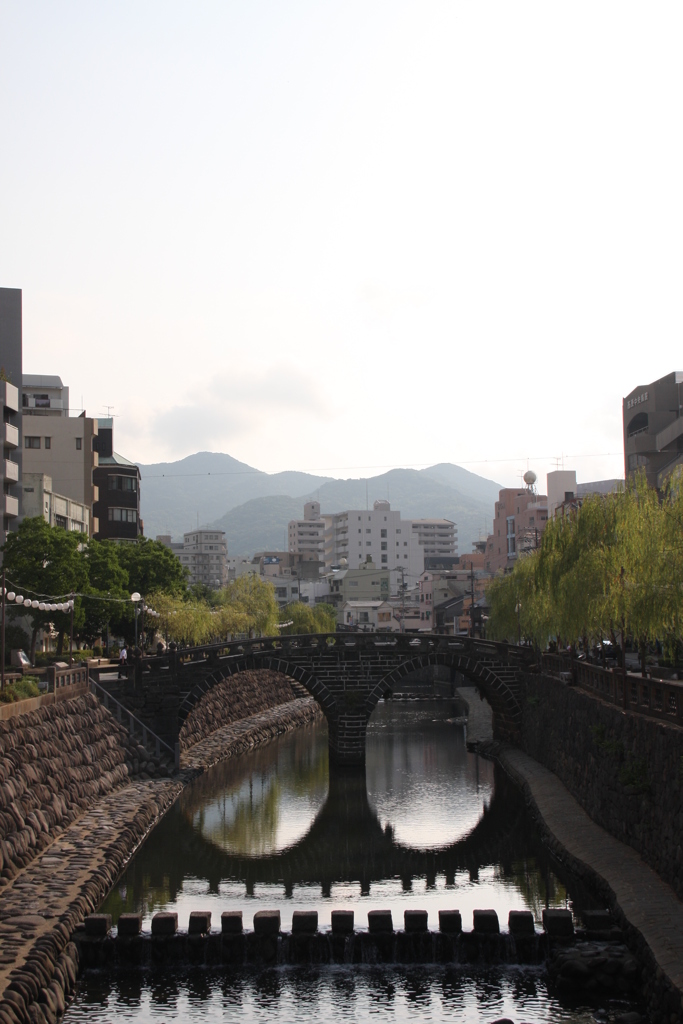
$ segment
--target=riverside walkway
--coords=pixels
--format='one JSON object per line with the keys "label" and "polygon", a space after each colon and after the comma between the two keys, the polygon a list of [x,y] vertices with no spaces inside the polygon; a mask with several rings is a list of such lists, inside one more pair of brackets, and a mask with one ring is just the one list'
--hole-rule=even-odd
{"label": "riverside walkway", "polygon": [[678,991],[679,1004],[676,1010],[680,1015],[683,1005],[680,1001],[683,991],[683,905],[674,892],[641,858],[635,850],[616,839],[592,820],[561,782],[557,776],[517,748],[503,747],[496,753],[501,764],[521,787],[550,835],[561,848],[558,853],[561,858],[563,849],[574,860],[604,881],[613,895],[613,910],[624,917],[630,926],[637,931],[649,949],[658,967]]}

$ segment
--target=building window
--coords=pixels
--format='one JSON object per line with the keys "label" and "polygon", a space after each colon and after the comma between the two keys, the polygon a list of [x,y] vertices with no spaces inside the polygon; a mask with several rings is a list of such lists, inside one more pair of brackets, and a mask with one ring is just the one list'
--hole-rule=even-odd
{"label": "building window", "polygon": [[120,522],[128,522],[133,523],[137,522],[137,511],[134,509],[130,509],[114,507],[108,509],[108,517],[109,521]]}
{"label": "building window", "polygon": [[381,544],[381,549],[382,551],[386,551],[388,546],[386,541],[382,541]]}
{"label": "building window", "polygon": [[388,559],[388,557],[386,554],[382,554],[381,557],[381,562],[383,563],[387,563]]}
{"label": "building window", "polygon": [[396,531],[395,531],[397,535],[401,534],[401,529],[396,529]]}
{"label": "building window", "polygon": [[387,529],[381,529],[380,534],[381,538],[386,538],[387,536]]}
{"label": "building window", "polygon": [[108,476],[108,490],[114,490],[136,492],[137,490],[137,481],[135,477],[131,476],[125,476],[112,474]]}
{"label": "building window", "polygon": [[82,450],[82,438],[78,437],[74,440],[76,440],[76,450]]}
{"label": "building window", "polygon": [[50,450],[51,448],[51,437],[45,437],[44,440],[44,446],[46,450]]}
{"label": "building window", "polygon": [[66,517],[55,513],[55,525],[64,529],[67,529],[68,523]]}
{"label": "building window", "polygon": [[25,436],[25,449],[40,449],[41,446],[40,441],[40,437],[32,436]]}
{"label": "building window", "polygon": [[366,544],[366,546],[372,546],[372,542],[371,541],[367,541]]}

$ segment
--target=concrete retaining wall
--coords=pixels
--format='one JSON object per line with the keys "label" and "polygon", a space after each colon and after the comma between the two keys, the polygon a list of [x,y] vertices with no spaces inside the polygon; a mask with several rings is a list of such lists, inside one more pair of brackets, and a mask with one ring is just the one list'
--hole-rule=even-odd
{"label": "concrete retaining wall", "polygon": [[638,851],[645,861],[683,898],[683,730],[676,726],[622,710],[551,677],[530,675],[524,679],[521,696],[523,715],[520,745],[524,751],[555,773],[596,823]]}

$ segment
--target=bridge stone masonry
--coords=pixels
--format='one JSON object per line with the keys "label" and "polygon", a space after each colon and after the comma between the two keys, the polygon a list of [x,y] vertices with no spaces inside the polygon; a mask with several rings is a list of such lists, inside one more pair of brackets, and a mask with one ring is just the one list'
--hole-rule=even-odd
{"label": "bridge stone masonry", "polygon": [[519,691],[521,673],[535,660],[532,650],[471,638],[432,634],[354,634],[334,633],[234,641],[181,650],[171,644],[168,652],[152,658],[136,654],[123,687],[101,680],[111,691],[162,739],[179,750],[180,729],[204,695],[216,685],[247,670],[270,669],[294,679],[318,701],[327,720],[331,761],[342,766],[364,765],[367,723],[380,698],[392,695],[393,687],[408,674],[431,665],[448,666],[454,679],[458,672],[477,685],[492,707],[495,739],[510,741],[518,739],[521,722]]}

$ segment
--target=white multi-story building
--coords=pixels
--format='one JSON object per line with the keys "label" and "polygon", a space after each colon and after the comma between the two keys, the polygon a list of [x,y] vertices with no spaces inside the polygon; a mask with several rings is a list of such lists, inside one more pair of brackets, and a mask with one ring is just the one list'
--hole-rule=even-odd
{"label": "white multi-story building", "polygon": [[417,519],[412,521],[412,530],[417,534],[418,542],[422,548],[425,557],[456,557],[458,548],[456,523],[446,519]]}
{"label": "white multi-story building", "polygon": [[358,568],[369,559],[380,569],[390,570],[392,592],[396,592],[401,581],[411,582],[418,579],[424,568],[424,556],[417,533],[413,531],[411,521],[402,520],[400,511],[392,510],[388,501],[375,501],[372,510],[350,510],[336,514],[324,515],[326,527],[325,536],[325,566],[329,567],[346,563],[350,569]]}
{"label": "white multi-story building", "polygon": [[423,571],[425,557],[455,557],[457,553],[457,529],[455,523],[444,519],[402,520],[400,511],[392,510],[388,501],[375,501],[372,510],[352,510],[331,514],[321,514],[319,502],[308,502],[305,507],[303,520],[294,520],[289,523],[289,550],[324,562],[325,569],[338,568],[358,569],[370,560],[380,570],[388,570],[391,574],[391,591],[395,595],[403,584],[415,584]]}
{"label": "white multi-story building", "polygon": [[220,589],[228,584],[228,573],[227,545],[224,531],[205,529],[199,529],[184,534],[183,549],[179,554],[181,563],[189,572],[189,585],[200,583],[212,589]]}
{"label": "white multi-story building", "polygon": [[316,501],[310,501],[304,504],[304,518],[300,520],[293,520],[289,522],[288,531],[288,549],[290,553],[305,555],[307,560],[314,561],[324,561],[325,544],[325,520],[320,513],[320,504]]}

